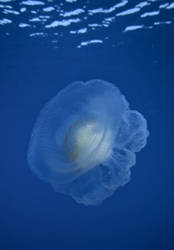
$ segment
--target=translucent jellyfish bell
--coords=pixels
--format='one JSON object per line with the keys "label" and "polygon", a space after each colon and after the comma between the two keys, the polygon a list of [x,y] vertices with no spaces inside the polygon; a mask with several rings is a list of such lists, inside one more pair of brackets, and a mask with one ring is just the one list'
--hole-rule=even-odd
{"label": "translucent jellyfish bell", "polygon": [[92,80],[87,82],[75,82],[59,92],[43,109],[40,114],[34,127],[29,147],[28,156],[28,161],[31,168],[41,179],[51,184],[56,191],[72,196],[78,202],[87,205],[93,205],[100,204],[103,200],[112,195],[117,188],[126,184],[130,178],[130,167],[135,164],[135,152],[139,151],[145,146],[148,135],[146,120],[139,112],[130,110],[128,103],[115,85],[101,80]]}

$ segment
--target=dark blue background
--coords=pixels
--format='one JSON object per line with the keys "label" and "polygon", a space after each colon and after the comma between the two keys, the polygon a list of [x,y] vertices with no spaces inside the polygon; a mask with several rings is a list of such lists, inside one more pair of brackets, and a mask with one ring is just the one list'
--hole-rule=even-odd
{"label": "dark blue background", "polygon": [[[0,71],[0,112],[1,116],[0,123],[0,250],[16,250],[68,250],[72,249],[79,250],[93,249],[98,250],[125,250],[129,249],[138,250],[174,250],[174,183],[173,144],[174,138],[173,134],[174,124],[173,116],[174,104],[174,47],[173,26],[166,27],[123,34],[113,46],[109,42],[103,45],[94,45],[80,49],[76,49],[65,43],[63,48],[55,50],[42,41],[32,42],[21,35],[4,38],[0,41],[1,46]],[[96,207],[87,207],[76,203],[71,198],[54,192],[50,186],[39,179],[31,172],[26,161],[27,148],[32,128],[38,113],[45,103],[61,89],[72,81],[93,79],[100,78],[117,84],[130,103],[132,108],[139,110],[147,118],[150,135],[146,148],[137,154],[137,163],[132,170],[132,179],[124,188],[120,188],[115,194],[101,205]]]}

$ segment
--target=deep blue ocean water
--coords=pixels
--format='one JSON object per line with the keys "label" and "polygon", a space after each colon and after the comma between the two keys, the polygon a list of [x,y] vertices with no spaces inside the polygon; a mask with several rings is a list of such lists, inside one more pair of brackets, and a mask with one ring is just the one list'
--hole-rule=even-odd
{"label": "deep blue ocean water", "polygon": [[[153,27],[126,32],[121,32],[127,27],[129,23],[139,25],[139,17],[132,14],[115,21],[108,27],[101,27],[97,30],[72,37],[65,26],[56,26],[54,32],[60,32],[56,42],[48,36],[34,38],[28,35],[33,31],[20,31],[16,24],[22,22],[17,14],[13,22],[2,26],[0,34],[0,142],[0,250],[49,250],[87,250],[133,250],[174,250],[174,174],[173,163],[174,119],[173,115],[174,105],[174,38],[173,9],[168,9],[157,16],[150,16],[144,25]],[[81,80],[85,81],[96,78],[105,80],[116,84],[129,101],[132,109],[138,110],[146,117],[150,134],[147,145],[137,156],[137,162],[132,171],[131,180],[125,187],[118,189],[114,195],[105,201],[99,206],[85,206],[77,203],[69,197],[55,192],[50,185],[43,182],[35,176],[28,166],[26,158],[30,135],[37,116],[44,104],[61,89],[74,81]],[[87,9],[93,9],[98,8],[109,9],[108,2],[88,1]],[[163,1],[149,1],[147,3],[159,5],[151,6],[151,11],[155,11]],[[96,39],[104,41],[88,44],[79,48],[78,45],[92,39]],[[93,23],[98,23],[103,18],[100,12],[97,17],[93,16]],[[15,0],[11,3],[1,0],[2,4],[14,5],[13,9],[17,8]],[[151,25],[160,21],[171,21],[171,24]],[[6,18],[10,15],[0,12],[0,19]],[[60,5],[62,9],[75,7]],[[109,6],[113,5],[118,1],[110,1]],[[32,28],[38,30],[37,26]],[[113,17],[116,12],[112,12]],[[75,30],[75,26],[70,30]]]}

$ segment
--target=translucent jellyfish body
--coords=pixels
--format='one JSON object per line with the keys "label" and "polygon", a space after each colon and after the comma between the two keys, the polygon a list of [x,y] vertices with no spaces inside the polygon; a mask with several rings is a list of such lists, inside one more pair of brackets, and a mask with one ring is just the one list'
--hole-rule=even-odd
{"label": "translucent jellyfish body", "polygon": [[139,151],[145,146],[148,135],[147,124],[145,119],[139,112],[130,110],[129,105],[125,98],[116,86],[102,80],[92,80],[87,82],[75,82],[59,92],[43,109],[40,114],[34,127],[29,146],[28,155],[28,161],[31,168],[41,179],[51,184],[56,191],[69,195],[79,203],[87,205],[95,205],[99,204],[108,197],[112,195],[117,188],[126,184],[130,178],[130,168],[136,163],[135,152]]}

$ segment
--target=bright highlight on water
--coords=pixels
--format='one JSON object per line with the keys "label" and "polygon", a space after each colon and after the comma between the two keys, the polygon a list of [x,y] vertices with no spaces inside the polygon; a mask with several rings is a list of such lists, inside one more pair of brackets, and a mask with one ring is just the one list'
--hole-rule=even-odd
{"label": "bright highlight on water", "polygon": [[125,37],[125,33],[138,32],[149,29],[149,33],[153,29],[163,29],[165,25],[173,25],[174,5],[174,0],[170,1],[150,0],[134,0],[136,1],[126,0],[100,1],[62,0],[61,1],[53,0],[0,0],[0,23],[1,35],[4,34],[10,36],[17,32],[22,32],[24,36],[29,36],[31,40],[39,38],[51,42],[54,48],[60,48],[62,44],[65,46],[65,41],[70,41],[71,45],[80,48],[87,46],[101,46],[109,40],[116,45],[119,41],[118,34],[123,32]]}
{"label": "bright highlight on water", "polygon": [[75,82],[59,92],[43,109],[40,114],[34,127],[28,151],[28,163],[37,176],[52,185],[55,191],[69,195],[79,203],[87,205],[95,205],[99,204],[114,193],[117,188],[126,184],[130,179],[130,169],[136,162],[135,152],[139,151],[146,145],[146,141],[149,134],[146,121],[144,117],[139,112],[131,110],[127,101],[115,85],[102,80],[93,80],[86,82]]}

